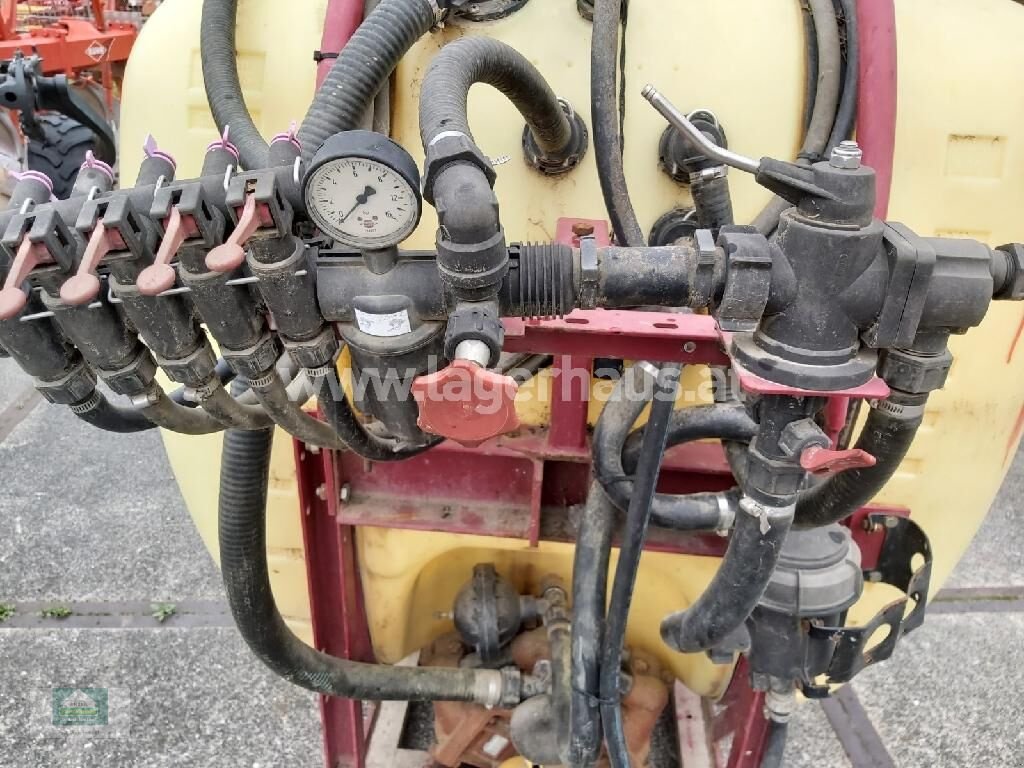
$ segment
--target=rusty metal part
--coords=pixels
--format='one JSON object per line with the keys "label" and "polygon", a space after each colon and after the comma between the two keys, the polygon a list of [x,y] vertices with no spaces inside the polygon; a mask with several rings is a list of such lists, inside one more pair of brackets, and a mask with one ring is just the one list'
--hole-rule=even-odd
{"label": "rusty metal part", "polygon": [[[434,708],[436,744],[430,749],[430,754],[439,765],[456,768],[462,764],[478,768],[497,768],[515,755],[509,732],[511,710],[489,709],[475,705],[456,702],[436,702]],[[457,667],[467,651],[456,633],[443,635],[421,653],[420,666]]]}
{"label": "rusty metal part", "polygon": [[[632,765],[646,766],[650,751],[651,736],[669,699],[670,689],[664,678],[664,673],[656,658],[639,650],[631,650],[627,670],[632,677],[632,686],[622,701],[626,737]],[[550,650],[545,629],[539,628],[520,634],[513,642],[511,648],[512,658],[521,669],[533,671],[539,662],[547,661],[550,657]],[[599,768],[606,768],[609,764],[605,756],[598,764]]]}

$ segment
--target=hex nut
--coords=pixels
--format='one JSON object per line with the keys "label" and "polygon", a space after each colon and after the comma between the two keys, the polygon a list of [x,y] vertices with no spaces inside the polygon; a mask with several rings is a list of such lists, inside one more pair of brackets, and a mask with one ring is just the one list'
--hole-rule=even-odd
{"label": "hex nut", "polygon": [[830,446],[829,438],[825,434],[812,419],[801,419],[790,423],[782,430],[779,440],[779,448],[790,457],[798,457],[805,450],[813,446],[826,448]]}
{"label": "hex nut", "polygon": [[859,146],[855,141],[843,141],[833,149],[829,159],[829,163],[833,168],[845,170],[856,170],[860,168],[863,160],[863,152]]}
{"label": "hex nut", "polygon": [[155,359],[148,349],[144,349],[132,362],[120,369],[111,371],[100,370],[99,374],[113,392],[131,397],[143,393],[154,381],[158,369]]}
{"label": "hex nut", "polygon": [[165,359],[159,356],[155,356],[158,364],[172,381],[192,387],[198,387],[212,378],[215,372],[216,360],[211,346],[205,338],[202,346],[185,358],[174,360]]}
{"label": "hex nut", "polygon": [[81,402],[88,397],[95,391],[97,379],[95,373],[83,363],[71,369],[63,378],[47,381],[36,378],[35,383],[36,388],[45,399],[52,404],[71,405]]}
{"label": "hex nut", "polygon": [[879,368],[879,374],[892,389],[913,394],[928,393],[942,388],[947,380],[952,364],[952,355],[947,349],[942,355],[932,356],[923,356],[899,349],[887,351],[883,356]]}
{"label": "hex nut", "polygon": [[994,298],[1001,300],[1024,300],[1024,244],[1013,243],[1001,246],[997,250],[1005,254],[1008,262],[1008,273],[1006,281]]}
{"label": "hex nut", "polygon": [[266,332],[254,346],[241,350],[234,350],[222,349],[221,353],[223,358],[231,367],[239,377],[250,380],[257,379],[264,375],[274,367],[281,353],[281,347],[278,336]]}
{"label": "hex nut", "polygon": [[296,341],[282,340],[284,348],[298,366],[305,369],[313,369],[328,365],[333,362],[339,347],[338,341],[332,326],[328,326],[318,335],[312,339],[304,341]]}

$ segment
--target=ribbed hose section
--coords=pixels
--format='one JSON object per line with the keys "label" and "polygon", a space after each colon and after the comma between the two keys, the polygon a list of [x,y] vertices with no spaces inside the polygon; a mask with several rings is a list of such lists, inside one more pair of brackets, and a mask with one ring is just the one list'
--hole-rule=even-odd
{"label": "ribbed hose section", "polygon": [[95,389],[90,396],[75,404],[69,406],[72,412],[79,418],[95,427],[110,432],[121,434],[127,434],[145,431],[156,428],[156,424],[150,421],[138,411],[119,407],[109,402],[104,395]]}
{"label": "ribbed hose section", "polygon": [[485,690],[493,689],[496,672],[449,669],[401,668],[353,662],[329,656],[306,645],[286,625],[276,605],[271,588],[266,557],[266,506],[273,430],[250,431],[228,430],[224,437],[220,483],[219,514],[219,537],[221,568],[229,604],[240,634],[256,656],[274,672],[290,682],[317,693],[364,700],[445,700],[471,702],[486,700]]}
{"label": "ribbed hose section", "polygon": [[573,311],[576,299],[573,278],[573,251],[569,246],[556,244],[524,244],[513,247],[510,255],[508,275],[502,284],[500,299],[504,315],[528,318],[549,318],[560,317]]}
{"label": "ribbed hose section", "polygon": [[298,138],[301,143],[303,161],[307,164],[321,144],[334,133],[358,128],[366,111],[401,59],[418,39],[436,24],[435,10],[427,0],[382,0],[359,27],[340,53],[325,81],[316,94],[299,131]]}
{"label": "ribbed hose section", "polygon": [[882,410],[891,404],[884,400],[879,406],[871,408],[855,447],[865,451],[876,458],[876,464],[871,467],[849,470],[838,474],[821,484],[802,493],[797,504],[794,524],[799,527],[812,527],[825,526],[841,521],[872,500],[895,473],[909,450],[923,421],[923,413],[913,417],[891,415]]}
{"label": "ribbed hose section", "polygon": [[229,125],[231,142],[238,148],[242,165],[248,169],[262,168],[267,164],[268,145],[255,125],[245,104],[238,73],[236,58],[236,16],[238,0],[204,0],[201,21],[201,62],[207,99],[216,124],[220,132]]}
{"label": "ribbed hose section", "polygon": [[425,148],[442,132],[459,132],[473,139],[468,120],[468,93],[473,84],[484,83],[497,89],[513,103],[526,121],[537,144],[545,155],[556,156],[568,147],[572,139],[572,127],[556,96],[540,72],[520,52],[497,40],[481,37],[460,39],[445,46],[432,62],[423,83],[420,99],[420,133]]}
{"label": "ribbed hose section", "polygon": [[590,487],[577,538],[573,567],[573,612],[571,647],[572,660],[571,673],[572,692],[570,711],[569,765],[579,768],[592,768],[600,756],[602,743],[602,731],[600,719],[600,654],[605,631],[605,612],[610,555],[616,510],[599,484],[595,480]]}
{"label": "ribbed hose section", "polygon": [[691,190],[698,221],[699,227],[703,229],[710,229],[716,232],[723,227],[734,224],[734,215],[730,192],[728,176],[695,182],[691,186]]}

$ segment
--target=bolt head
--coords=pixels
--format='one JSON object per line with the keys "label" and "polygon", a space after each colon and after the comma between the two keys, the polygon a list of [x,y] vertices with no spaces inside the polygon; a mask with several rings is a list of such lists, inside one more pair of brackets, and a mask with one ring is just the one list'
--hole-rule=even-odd
{"label": "bolt head", "polygon": [[831,166],[838,169],[851,170],[855,170],[860,169],[863,157],[863,153],[856,141],[843,141],[836,147],[832,151],[829,162]]}

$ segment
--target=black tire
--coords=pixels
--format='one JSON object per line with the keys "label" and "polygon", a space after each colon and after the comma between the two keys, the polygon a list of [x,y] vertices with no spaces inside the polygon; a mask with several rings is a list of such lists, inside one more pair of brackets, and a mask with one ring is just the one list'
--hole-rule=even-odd
{"label": "black tire", "polygon": [[52,179],[55,195],[59,198],[65,198],[70,194],[79,168],[89,150],[96,150],[96,138],[91,130],[74,119],[58,113],[38,114],[37,119],[43,134],[43,140],[30,139],[28,147],[28,169],[44,173]]}

